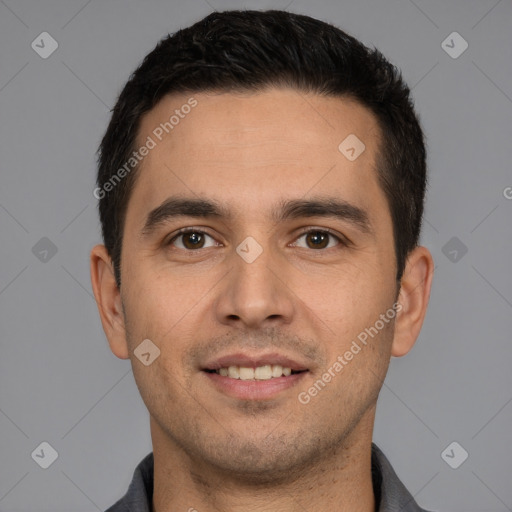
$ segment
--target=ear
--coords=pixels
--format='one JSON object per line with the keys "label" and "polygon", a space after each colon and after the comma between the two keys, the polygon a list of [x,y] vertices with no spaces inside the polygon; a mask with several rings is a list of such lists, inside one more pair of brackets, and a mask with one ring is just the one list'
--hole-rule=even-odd
{"label": "ear", "polygon": [[125,325],[120,292],[116,284],[111,259],[105,246],[103,245],[97,245],[91,250],[90,257],[90,267],[92,287],[98,308],[103,328],[109,343],[111,350],[118,358],[125,359],[129,359],[129,351],[126,339]]}
{"label": "ear", "polygon": [[403,275],[398,300],[401,307],[397,311],[394,336],[391,353],[394,357],[400,357],[408,353],[413,346],[420,332],[426,313],[429,300],[434,269],[434,263],[430,252],[426,247],[418,246],[409,253]]}

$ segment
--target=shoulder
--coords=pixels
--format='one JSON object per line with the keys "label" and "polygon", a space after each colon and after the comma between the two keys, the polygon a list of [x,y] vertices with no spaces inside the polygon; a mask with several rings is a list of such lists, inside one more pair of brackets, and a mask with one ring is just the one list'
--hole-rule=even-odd
{"label": "shoulder", "polygon": [[151,452],[138,464],[133,474],[132,480],[125,495],[104,512],[151,512],[152,505],[154,465],[153,452]]}

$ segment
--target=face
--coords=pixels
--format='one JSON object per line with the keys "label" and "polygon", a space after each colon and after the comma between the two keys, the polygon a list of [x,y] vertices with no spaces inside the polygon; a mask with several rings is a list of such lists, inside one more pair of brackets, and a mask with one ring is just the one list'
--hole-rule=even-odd
{"label": "face", "polygon": [[[242,475],[278,478],[325,456],[333,447],[371,430],[377,397],[390,360],[394,322],[392,308],[397,296],[396,267],[390,211],[376,175],[379,129],[371,112],[349,100],[280,89],[248,94],[209,93],[166,96],[143,120],[138,137],[138,148],[152,139],[155,144],[144,157],[128,206],[123,239],[120,298],[124,313],[124,340],[139,390],[150,413],[154,436],[217,468]],[[133,352],[147,338],[160,350],[160,355],[146,367]],[[360,156],[354,141],[342,152],[338,145],[352,133],[366,146]],[[180,113],[168,135],[161,127],[177,109]],[[266,367],[254,375],[242,368]],[[283,375],[279,366],[293,370],[290,376]],[[278,377],[260,381],[274,371]],[[232,378],[238,372],[249,380]]]}

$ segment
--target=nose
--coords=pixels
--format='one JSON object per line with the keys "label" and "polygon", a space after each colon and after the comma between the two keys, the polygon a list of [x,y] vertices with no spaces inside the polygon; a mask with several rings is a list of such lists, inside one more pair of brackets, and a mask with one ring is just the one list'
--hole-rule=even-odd
{"label": "nose", "polygon": [[287,273],[284,267],[285,261],[268,249],[264,249],[262,253],[253,261],[244,258],[234,251],[232,255],[232,267],[223,281],[214,307],[217,319],[220,323],[234,327],[260,329],[280,325],[288,324],[292,321],[295,310],[296,297],[287,281]]}

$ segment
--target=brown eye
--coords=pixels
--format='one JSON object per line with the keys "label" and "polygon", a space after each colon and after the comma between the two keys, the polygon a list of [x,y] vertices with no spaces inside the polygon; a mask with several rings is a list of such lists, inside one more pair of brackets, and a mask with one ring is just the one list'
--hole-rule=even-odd
{"label": "brown eye", "polygon": [[203,234],[195,232],[190,233],[182,234],[183,245],[188,249],[194,249],[201,248],[204,244],[204,238]]}
{"label": "brown eye", "polygon": [[[322,230],[309,230],[301,235],[297,240],[305,238],[305,248],[312,249],[324,249],[332,247],[341,244],[342,240],[338,237],[328,231]],[[293,244],[302,247],[304,246],[297,243]],[[331,240],[335,242],[334,245],[331,244]]]}
{"label": "brown eye", "polygon": [[323,248],[327,247],[329,238],[330,235],[326,233],[318,231],[311,232],[306,235],[306,240],[310,248]]}
{"label": "brown eye", "polygon": [[169,245],[172,245],[180,249],[189,250],[195,250],[213,246],[215,243],[205,247],[206,239],[209,238],[213,240],[211,236],[204,232],[199,230],[184,230],[180,232],[169,241]]}

